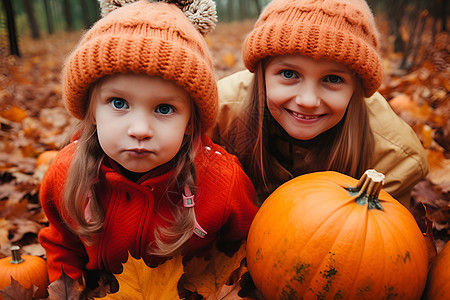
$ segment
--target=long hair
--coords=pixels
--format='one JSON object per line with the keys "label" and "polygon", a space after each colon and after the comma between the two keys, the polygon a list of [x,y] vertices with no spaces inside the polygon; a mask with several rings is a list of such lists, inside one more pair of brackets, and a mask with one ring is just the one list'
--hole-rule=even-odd
{"label": "long hair", "polygon": [[152,255],[163,256],[171,256],[181,251],[183,246],[192,236],[196,221],[196,217],[194,207],[187,208],[182,205],[182,194],[186,185],[195,196],[196,188],[196,175],[195,158],[202,147],[201,133],[202,131],[198,110],[194,104],[190,122],[190,134],[186,136],[178,156],[172,181],[169,185],[171,191],[177,193],[175,198],[179,201],[172,202],[168,196],[167,198],[172,205],[172,210],[174,214],[174,221],[170,227],[157,227],[154,232],[155,236],[155,242],[149,245],[148,249],[148,253]]}
{"label": "long hair", "polygon": [[[284,131],[271,115],[266,105],[266,91],[264,69],[268,59],[257,62],[254,78],[239,114],[235,117],[239,119],[229,128],[225,130],[223,136],[225,145],[232,145],[230,151],[237,155],[245,171],[255,185],[257,191],[263,191],[262,194],[267,195],[274,191],[283,182],[282,178],[291,178],[301,174],[292,174],[280,162],[278,157],[274,157],[270,150],[274,141],[270,139],[270,134],[277,125],[280,131]],[[361,81],[356,75],[356,89],[352,96],[343,119],[332,128],[309,141],[298,141],[289,136],[290,143],[304,144],[308,145],[304,159],[306,164],[304,173],[317,171],[332,170],[346,174],[353,177],[359,177],[370,165],[370,161],[373,151],[374,137],[369,125],[367,108],[364,99]]]}
{"label": "long hair", "polygon": [[[95,243],[94,235],[102,231],[105,219],[105,212],[95,192],[95,188],[99,177],[100,167],[105,156],[98,140],[96,127],[94,123],[94,107],[102,80],[98,80],[91,88],[89,94],[89,99],[86,117],[80,121],[76,130],[77,139],[77,150],[72,161],[62,197],[62,215],[68,222],[71,229],[85,239],[87,243]],[[202,144],[201,135],[202,130],[199,118],[199,111],[192,100],[192,111],[189,123],[189,132],[184,138],[178,154],[174,158],[175,172],[167,187],[166,198],[170,203],[173,214],[172,224],[167,228],[160,227],[155,229],[155,241],[148,246],[148,253],[161,256],[170,256],[181,250],[182,246],[192,235],[196,220],[194,207],[186,208],[182,206],[182,194],[185,186],[189,187],[191,191],[195,194],[196,177],[195,158]],[[85,212],[88,208],[91,216],[87,221]],[[173,198],[168,195],[176,194]],[[180,199],[174,201],[170,199]]]}

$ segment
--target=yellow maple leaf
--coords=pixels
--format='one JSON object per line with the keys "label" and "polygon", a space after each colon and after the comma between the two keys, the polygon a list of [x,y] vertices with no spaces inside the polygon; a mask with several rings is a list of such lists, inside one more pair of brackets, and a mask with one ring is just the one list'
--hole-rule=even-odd
{"label": "yellow maple leaf", "polygon": [[245,243],[243,243],[238,251],[231,257],[227,256],[226,254],[214,249],[211,255],[211,258],[207,260],[204,258],[194,258],[185,264],[183,276],[181,280],[183,287],[193,292],[196,292],[206,298],[218,293],[221,288],[228,283],[227,282],[230,276],[235,270],[239,268],[243,259],[246,255]]}
{"label": "yellow maple leaf", "polygon": [[179,280],[183,273],[182,255],[177,256],[167,261],[155,268],[148,267],[142,259],[138,260],[129,255],[128,261],[123,266],[123,273],[116,275],[119,284],[119,291],[113,294],[109,294],[105,297],[100,299],[141,299],[145,300],[174,299],[180,299],[178,293],[177,285]]}

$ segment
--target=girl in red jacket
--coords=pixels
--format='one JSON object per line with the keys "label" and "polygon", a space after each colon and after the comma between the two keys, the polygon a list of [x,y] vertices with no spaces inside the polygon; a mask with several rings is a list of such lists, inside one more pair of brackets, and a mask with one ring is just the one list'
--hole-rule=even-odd
{"label": "girl in red jacket", "polygon": [[218,97],[211,59],[202,35],[214,27],[216,16],[214,2],[207,0],[192,2],[191,7],[181,9],[186,1],[151,2],[147,1],[121,5],[122,1],[102,2],[104,17],[87,32],[66,62],[63,72],[65,102],[71,114],[81,120],[77,133],[78,139],[61,150],[46,174],[40,190],[41,202],[50,224],[39,233],[39,241],[46,250],[50,281],[58,279],[63,271],[73,279],[79,279],[91,270],[103,270],[120,273],[129,253],[136,258],[143,258],[147,264],[153,266],[178,253],[190,256],[204,254],[215,241],[220,246],[235,245],[245,238],[256,211],[253,186],[242,170],[236,158],[211,142],[203,133],[214,124],[218,108]]}

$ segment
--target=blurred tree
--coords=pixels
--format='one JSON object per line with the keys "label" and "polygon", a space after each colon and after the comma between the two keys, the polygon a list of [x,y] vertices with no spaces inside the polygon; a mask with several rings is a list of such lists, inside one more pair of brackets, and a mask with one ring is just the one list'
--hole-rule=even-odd
{"label": "blurred tree", "polygon": [[91,18],[91,24],[88,25],[91,25],[100,18],[100,8],[98,0],[87,0],[88,1],[89,11],[91,12],[90,16]]}
{"label": "blurred tree", "polygon": [[232,0],[227,0],[228,3],[227,8],[227,16],[228,16],[227,20],[232,21],[230,20],[234,20],[234,10],[235,12],[234,5],[234,1]]}
{"label": "blurred tree", "polygon": [[259,0],[254,0],[253,2],[255,5],[257,11],[257,15],[259,15],[261,13],[262,9],[262,5]]}
{"label": "blurred tree", "polygon": [[79,2],[81,6],[83,23],[84,28],[89,28],[91,24],[91,21],[89,12],[88,3],[87,4],[86,0],[79,0]]}
{"label": "blurred tree", "polygon": [[46,18],[47,28],[48,34],[52,34],[54,33],[53,18],[51,11],[50,5],[49,4],[49,0],[43,0],[44,2],[44,6],[46,14]]}
{"label": "blurred tree", "polygon": [[404,50],[405,44],[402,38],[400,33],[400,29],[403,17],[405,13],[405,8],[408,0],[396,0],[387,5],[387,16],[389,24],[390,34],[394,36],[394,52],[400,52]]}
{"label": "blurred tree", "polygon": [[71,6],[70,4],[70,0],[62,0],[63,12],[64,17],[66,26],[66,31],[73,31],[74,29],[74,24],[72,16]]}
{"label": "blurred tree", "polygon": [[244,1],[236,0],[215,0],[220,21],[228,22],[237,20],[241,20],[249,18],[254,18],[258,17],[262,10],[263,6],[270,2],[270,0],[248,0]]}
{"label": "blurred tree", "polygon": [[16,29],[14,12],[11,0],[2,0],[3,6],[4,7],[7,20],[7,25],[8,33],[10,48],[10,54],[13,55],[20,56],[19,48],[18,46]]}
{"label": "blurred tree", "polygon": [[438,32],[447,31],[446,24],[447,15],[447,11],[448,5],[446,8],[446,5],[447,1],[443,0],[435,0],[432,2],[431,11],[432,17],[434,18],[433,22],[432,33],[432,43],[434,44],[436,37],[436,36]]}
{"label": "blurred tree", "polygon": [[[426,54],[419,57],[420,49],[435,47],[435,41],[437,34],[442,31],[446,31],[446,18],[449,13],[446,4],[447,0],[398,0],[394,1],[384,0],[367,0],[371,7],[376,8],[376,14],[382,15],[385,14],[389,25],[389,34],[393,37],[394,45],[394,51],[403,53],[400,69],[409,70],[420,63],[420,59],[425,59]],[[431,39],[426,39],[422,38],[425,32]],[[421,51],[427,53],[432,53],[429,51]],[[431,32],[426,32],[427,30],[431,30]]]}
{"label": "blurred tree", "polygon": [[23,0],[24,5],[26,14],[27,14],[29,26],[30,26],[31,33],[31,37],[34,39],[39,39],[40,37],[40,33],[39,28],[35,14],[34,10],[33,1],[34,0]]}

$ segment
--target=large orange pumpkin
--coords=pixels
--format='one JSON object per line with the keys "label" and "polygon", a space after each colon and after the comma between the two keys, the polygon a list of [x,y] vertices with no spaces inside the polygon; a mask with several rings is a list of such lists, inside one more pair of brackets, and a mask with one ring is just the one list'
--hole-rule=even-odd
{"label": "large orange pumpkin", "polygon": [[31,285],[38,287],[34,295],[36,298],[42,298],[47,296],[47,287],[49,283],[46,261],[39,257],[31,255],[19,255],[19,247],[16,246],[11,247],[12,256],[0,259],[0,290],[11,284],[11,277],[27,289],[31,287]]}
{"label": "large orange pumpkin", "polygon": [[429,272],[425,295],[426,295],[425,299],[430,300],[442,300],[449,299],[450,295],[450,242],[447,242],[444,247],[438,255],[433,263],[431,268]]}
{"label": "large orange pumpkin", "polygon": [[424,237],[415,220],[408,210],[381,188],[384,181],[384,175],[373,170],[368,170],[359,181],[340,173],[330,171],[313,173],[297,177],[282,185],[267,198],[256,215],[249,232],[247,243],[247,260],[248,268],[256,286],[266,299],[419,299],[425,286],[428,267],[427,248]]}

